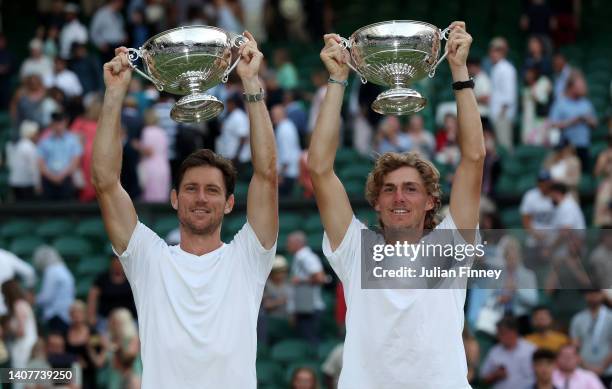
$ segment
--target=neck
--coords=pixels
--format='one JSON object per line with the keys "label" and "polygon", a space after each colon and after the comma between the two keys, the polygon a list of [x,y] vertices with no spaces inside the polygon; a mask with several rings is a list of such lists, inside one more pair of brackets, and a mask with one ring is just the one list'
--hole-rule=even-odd
{"label": "neck", "polygon": [[385,240],[387,244],[392,244],[400,242],[403,243],[414,244],[419,242],[423,236],[423,227],[421,224],[420,228],[414,228],[410,227],[406,228],[384,228],[383,233]]}
{"label": "neck", "polygon": [[554,388],[551,378],[548,378],[548,377],[544,380],[539,380],[536,384],[536,388],[539,389],[552,389]]}
{"label": "neck", "polygon": [[216,230],[209,234],[195,234],[185,228],[181,224],[180,233],[181,238],[180,247],[183,251],[200,256],[211,252],[221,247],[223,243],[220,238],[220,225]]}
{"label": "neck", "polygon": [[595,306],[589,307],[588,308],[592,315],[597,315],[599,311],[600,307],[600,305]]}

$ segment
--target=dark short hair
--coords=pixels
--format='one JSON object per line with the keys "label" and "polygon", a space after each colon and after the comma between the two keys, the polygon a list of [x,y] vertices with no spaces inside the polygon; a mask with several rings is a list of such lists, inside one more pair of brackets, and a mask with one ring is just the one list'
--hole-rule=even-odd
{"label": "dark short hair", "polygon": [[546,311],[550,313],[550,309],[547,306],[543,305],[538,305],[532,309],[532,317],[536,312],[541,311]]}
{"label": "dark short hair", "polygon": [[503,328],[504,329],[512,330],[514,331],[518,331],[518,324],[517,320],[514,316],[508,315],[506,315],[499,320],[496,325],[498,330]]}
{"label": "dark short hair", "polygon": [[209,149],[200,149],[187,156],[180,166],[175,189],[179,191],[183,178],[187,170],[197,167],[206,166],[210,166],[219,169],[222,173],[226,191],[226,198],[229,198],[230,195],[234,193],[235,184],[237,173],[235,168],[231,161],[217,154]]}
{"label": "dark short hair", "polygon": [[557,192],[564,194],[566,194],[568,191],[568,187],[564,183],[558,182],[554,182],[550,187],[550,191]]}
{"label": "dark short hair", "polygon": [[543,349],[538,349],[533,353],[532,358],[532,362],[536,362],[544,360],[546,361],[553,362],[556,360],[556,353],[551,350],[541,348]]}

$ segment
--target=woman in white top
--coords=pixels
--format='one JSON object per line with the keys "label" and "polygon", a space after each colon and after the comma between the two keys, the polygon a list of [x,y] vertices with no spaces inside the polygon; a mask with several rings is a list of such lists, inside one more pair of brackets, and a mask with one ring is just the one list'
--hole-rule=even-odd
{"label": "woman in white top", "polygon": [[[35,317],[32,308],[25,298],[25,294],[17,281],[13,279],[3,283],[1,289],[4,296],[9,314],[8,328],[9,342],[8,346],[11,357],[11,364],[12,368],[25,368],[29,360],[33,347],[37,340],[38,335]],[[13,388],[21,388],[18,385]]]}
{"label": "woman in white top", "polygon": [[7,150],[9,173],[9,183],[16,201],[22,201],[33,200],[36,193],[40,192],[40,176],[39,172],[37,150],[35,142],[39,127],[37,123],[29,120],[24,120],[20,126],[20,140],[15,144],[11,144],[7,145]]}

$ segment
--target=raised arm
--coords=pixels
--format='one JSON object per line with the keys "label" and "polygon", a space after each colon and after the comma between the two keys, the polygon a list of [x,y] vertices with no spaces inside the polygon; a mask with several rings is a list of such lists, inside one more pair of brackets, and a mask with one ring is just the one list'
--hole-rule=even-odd
{"label": "raised arm", "polygon": [[[327,88],[310,142],[307,165],[311,177],[315,195],[323,226],[329,239],[332,251],[336,249],[341,243],[353,217],[353,212],[346,192],[341,182],[333,170],[334,160],[339,142],[340,116],[345,86],[335,82],[329,82]],[[333,34],[328,34],[324,36],[325,46],[321,52],[320,56],[328,71],[331,79],[340,82],[347,81],[349,69],[346,64],[349,59],[348,53],[340,44],[340,36]]]}
{"label": "raised arm", "polygon": [[[477,226],[479,217],[479,208],[485,151],[482,125],[474,92],[470,87],[455,92],[458,116],[458,141],[461,153],[461,159],[454,176],[450,198],[450,213],[458,229],[473,229]],[[453,81],[465,81],[469,79],[466,62],[472,38],[465,30],[465,23],[454,21],[447,45],[449,53],[447,57],[450,65]]]}
{"label": "raised arm", "polygon": [[[267,249],[271,248],[276,241],[278,233],[278,195],[275,136],[269,114],[264,101],[245,103],[249,118],[251,155],[253,168],[253,175],[249,187],[247,201],[247,218],[254,231],[263,247]],[[250,40],[241,49],[241,61],[236,69],[242,81],[245,94],[255,94],[260,93],[262,87],[258,77],[259,70],[263,56],[258,49],[255,39],[248,31],[244,35]]]}
{"label": "raised arm", "polygon": [[130,197],[121,185],[120,178],[122,159],[122,137],[120,115],[123,100],[126,94],[131,77],[131,69],[128,61],[126,48],[122,47],[115,50],[117,56],[111,61],[104,65],[104,80],[106,88],[103,105],[93,146],[92,167],[92,178],[107,233],[114,248],[120,254],[126,250],[129,241],[137,223],[137,215]]}

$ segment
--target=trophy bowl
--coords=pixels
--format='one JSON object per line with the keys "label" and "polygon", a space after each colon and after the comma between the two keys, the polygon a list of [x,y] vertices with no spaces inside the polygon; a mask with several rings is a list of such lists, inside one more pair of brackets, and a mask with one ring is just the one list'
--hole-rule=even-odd
{"label": "trophy bowl", "polygon": [[[149,39],[138,49],[130,48],[128,56],[133,69],[142,76],[151,81],[159,90],[182,96],[172,108],[170,116],[174,121],[189,123],[202,122],[217,116],[224,108],[223,103],[213,96],[206,94],[207,90],[222,82],[226,82],[229,74],[239,62],[239,55],[232,64],[232,50],[238,48],[248,40],[244,36],[231,33],[212,26],[189,26],[171,29],[158,34]],[[144,72],[138,69],[134,63],[138,58],[142,58]]]}
{"label": "trophy bowl", "polygon": [[371,107],[376,113],[385,114],[404,115],[420,111],[426,106],[427,100],[418,92],[409,88],[410,83],[421,79],[427,76],[433,77],[437,67],[445,57],[446,53],[439,59],[442,39],[447,39],[448,28],[443,31],[435,26],[425,22],[406,20],[393,20],[373,24],[360,28],[351,35],[349,39],[342,38],[342,45],[350,50],[350,54],[353,64],[348,65],[360,75],[363,83],[368,82],[392,88],[378,95]]}

